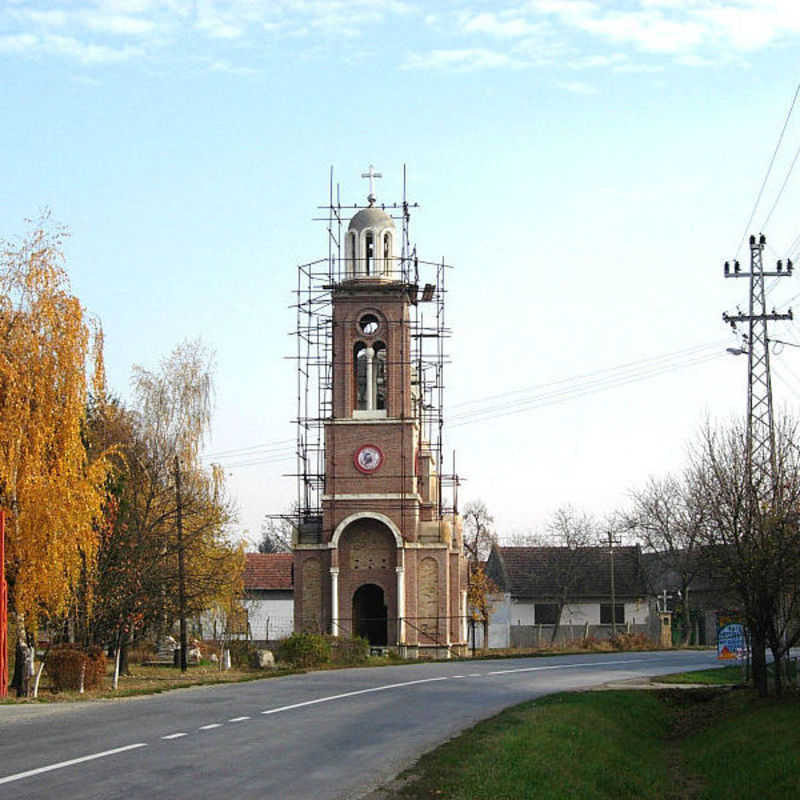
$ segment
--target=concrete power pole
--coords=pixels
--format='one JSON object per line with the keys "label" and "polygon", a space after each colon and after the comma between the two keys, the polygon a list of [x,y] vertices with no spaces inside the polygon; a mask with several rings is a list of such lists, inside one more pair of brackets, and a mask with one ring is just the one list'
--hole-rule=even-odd
{"label": "concrete power pole", "polygon": [[766,237],[762,233],[758,238],[751,234],[750,239],[751,268],[749,272],[742,272],[738,261],[734,261],[732,270],[730,262],[724,264],[725,278],[750,278],[749,309],[747,314],[740,312],[734,315],[723,313],[723,320],[735,330],[738,323],[747,323],[748,387],[746,439],[747,455],[747,471],[749,482],[759,499],[771,497],[775,475],[775,438],[769,354],[768,321],[793,320],[791,309],[785,314],[776,313],[775,308],[769,314],[766,309],[764,278],[791,276],[793,269],[792,261],[787,259],[785,270],[781,260],[777,260],[776,271],[763,271],[763,250],[766,243]]}
{"label": "concrete power pole", "polygon": [[611,602],[611,614],[612,638],[615,638],[617,634],[616,625],[616,591],[615,580],[614,557],[614,547],[621,544],[621,539],[614,537],[613,530],[607,530],[607,541],[609,549],[610,563],[610,580]]}

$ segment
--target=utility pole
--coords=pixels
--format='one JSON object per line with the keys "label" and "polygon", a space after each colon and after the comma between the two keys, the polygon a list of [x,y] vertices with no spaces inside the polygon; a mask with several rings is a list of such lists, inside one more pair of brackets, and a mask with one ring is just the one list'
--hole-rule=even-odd
{"label": "utility pole", "polygon": [[613,531],[609,529],[607,533],[610,561],[610,579],[611,601],[611,613],[612,637],[616,637],[616,607],[615,584],[614,555],[614,545],[621,545],[621,540],[613,536]]}
{"label": "utility pole", "polygon": [[746,436],[748,481],[758,500],[770,500],[774,491],[775,470],[775,439],[769,353],[768,321],[793,320],[791,308],[786,314],[776,313],[775,308],[769,314],[766,309],[764,278],[791,276],[793,269],[792,261],[787,259],[785,270],[781,260],[777,260],[776,271],[763,271],[763,254],[766,238],[763,233],[758,236],[750,235],[751,268],[749,272],[742,272],[738,261],[734,261],[732,271],[730,261],[724,264],[725,278],[750,278],[749,309],[747,314],[740,312],[734,315],[723,313],[723,319],[735,332],[739,323],[748,323],[748,388]]}
{"label": "utility pole", "polygon": [[179,458],[176,454],[174,463],[175,473],[177,542],[178,548],[179,613],[180,635],[180,666],[181,672],[187,672],[187,635],[185,601],[185,558],[183,538],[182,503],[180,476],[180,463]]}

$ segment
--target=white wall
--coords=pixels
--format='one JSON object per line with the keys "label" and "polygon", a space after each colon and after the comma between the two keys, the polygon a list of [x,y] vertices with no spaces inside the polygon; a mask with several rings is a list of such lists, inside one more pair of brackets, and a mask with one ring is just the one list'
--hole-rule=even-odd
{"label": "white wall", "polygon": [[257,640],[286,638],[294,631],[294,601],[292,592],[265,592],[261,593],[250,593],[250,597],[244,602],[248,612],[248,622],[252,639]]}
{"label": "white wall", "polygon": [[[587,622],[591,625],[600,625],[600,603],[610,603],[610,600],[566,604],[562,612],[560,624],[564,626],[573,625],[583,625]],[[511,599],[508,611],[508,621],[510,625],[535,625],[534,601],[519,601]],[[635,601],[625,601],[625,622],[643,626],[649,622],[649,604],[646,598],[641,598]]]}

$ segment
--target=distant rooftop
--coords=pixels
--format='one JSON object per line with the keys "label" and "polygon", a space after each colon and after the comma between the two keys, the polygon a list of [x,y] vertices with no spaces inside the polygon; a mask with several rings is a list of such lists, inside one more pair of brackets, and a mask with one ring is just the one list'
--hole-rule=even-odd
{"label": "distant rooftop", "polygon": [[270,554],[252,553],[247,553],[243,579],[245,590],[273,590],[292,591],[294,587],[292,573],[293,553],[274,553]]}
{"label": "distant rooftop", "polygon": [[[569,569],[569,561],[564,548],[554,547],[514,547],[494,546],[487,564],[487,572],[502,591],[521,598],[543,598],[556,596],[559,591],[559,573]],[[606,597],[610,590],[610,559],[607,547],[588,547],[583,549],[580,574],[572,593],[572,599],[579,597]],[[617,597],[639,597],[648,595],[646,580],[640,562],[640,552],[638,547],[622,546],[614,549],[615,589]]]}

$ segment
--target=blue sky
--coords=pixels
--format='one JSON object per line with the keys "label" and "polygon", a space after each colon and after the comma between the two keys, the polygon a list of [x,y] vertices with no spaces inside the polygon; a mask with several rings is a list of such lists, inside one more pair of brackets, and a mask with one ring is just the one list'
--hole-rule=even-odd
{"label": "blue sky", "polygon": [[[446,377],[452,426],[444,433],[466,480],[460,499],[485,498],[503,533],[537,527],[563,502],[601,513],[625,502],[628,489],[684,462],[685,448],[707,414],[723,420],[745,408],[746,363],[723,353],[734,342],[720,314],[746,302],[746,286],[722,280],[721,262],[735,255],[797,85],[800,8],[795,2],[691,0],[541,0],[517,4],[337,0],[210,2],[7,2],[0,8],[0,176],[0,235],[13,238],[43,206],[69,227],[68,266],[75,292],[104,325],[110,384],[126,397],[132,363],[153,367],[182,339],[200,335],[217,352],[217,411],[210,453],[265,445],[245,467],[240,456],[225,457],[243,528],[256,534],[263,514],[283,510],[292,499],[290,447],[295,390],[291,309],[297,264],[326,254],[325,228],[312,220],[327,197],[329,168],[333,164],[344,202],[363,202],[367,185],[358,176],[372,162],[382,173],[378,201],[400,200],[403,163],[409,168],[409,195],[422,206],[413,218],[412,238],[424,256],[456,265],[449,282],[450,363]],[[767,226],[767,261],[795,254],[800,177],[792,173]],[[800,145],[800,110],[792,115],[752,227],[759,233]],[[631,379],[663,365],[663,374],[611,388],[565,381],[563,394],[543,405],[536,387],[633,362]],[[774,359],[776,404],[791,409],[800,385],[800,354],[787,347]],[[788,278],[769,293],[778,307],[800,292]],[[797,325],[776,326],[772,336],[800,342]],[[485,408],[484,417],[457,416]]]}

